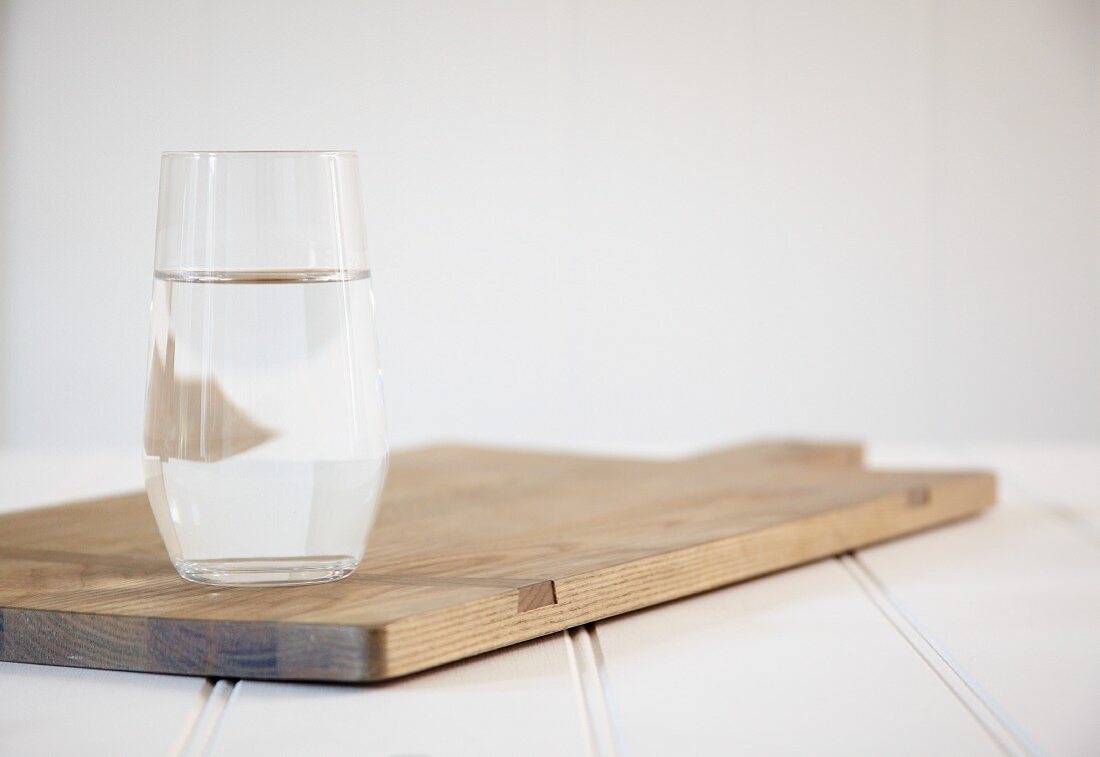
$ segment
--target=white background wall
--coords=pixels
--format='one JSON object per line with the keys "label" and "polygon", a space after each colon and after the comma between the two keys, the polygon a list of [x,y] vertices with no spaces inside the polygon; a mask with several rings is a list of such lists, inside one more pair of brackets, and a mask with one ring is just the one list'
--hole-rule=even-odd
{"label": "white background wall", "polygon": [[159,151],[183,148],[351,148],[361,152],[392,439],[397,445],[446,438],[571,447],[675,449],[776,432],[903,439],[1100,439],[1099,4],[1074,0],[901,0],[485,2],[345,1],[71,2],[16,0],[0,4],[0,441],[11,446],[137,447],[141,419]]}

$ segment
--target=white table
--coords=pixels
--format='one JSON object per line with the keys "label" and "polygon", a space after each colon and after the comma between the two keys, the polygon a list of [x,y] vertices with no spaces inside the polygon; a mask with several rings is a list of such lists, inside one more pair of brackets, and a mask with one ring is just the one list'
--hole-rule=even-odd
{"label": "white table", "polygon": [[[390,684],[366,687],[224,681],[0,663],[0,754],[216,754],[512,755],[845,754],[1100,754],[1100,446],[877,447],[869,449],[870,464],[993,467],[1001,477],[1001,505],[977,519],[521,645]],[[140,487],[140,473],[133,455],[60,455],[0,451],[0,511]]]}

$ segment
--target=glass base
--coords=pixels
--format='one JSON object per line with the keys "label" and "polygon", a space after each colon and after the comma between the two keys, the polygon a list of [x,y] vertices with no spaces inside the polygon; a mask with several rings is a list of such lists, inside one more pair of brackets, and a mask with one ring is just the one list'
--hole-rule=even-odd
{"label": "glass base", "polygon": [[183,579],[202,584],[224,586],[280,586],[312,584],[338,580],[347,577],[355,570],[359,560],[351,557],[304,557],[300,558],[264,558],[186,561],[182,560],[173,563]]}

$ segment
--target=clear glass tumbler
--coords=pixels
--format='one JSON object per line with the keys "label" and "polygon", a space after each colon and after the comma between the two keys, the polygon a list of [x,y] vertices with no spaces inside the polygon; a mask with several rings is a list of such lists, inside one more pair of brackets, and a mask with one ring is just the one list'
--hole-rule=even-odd
{"label": "clear glass tumbler", "polygon": [[294,584],[334,580],[350,574],[361,560],[387,471],[388,459],[369,267],[366,259],[356,154],[352,152],[172,152],[162,155],[144,440],[144,470],[149,501],[171,559],[182,578],[221,585]]}

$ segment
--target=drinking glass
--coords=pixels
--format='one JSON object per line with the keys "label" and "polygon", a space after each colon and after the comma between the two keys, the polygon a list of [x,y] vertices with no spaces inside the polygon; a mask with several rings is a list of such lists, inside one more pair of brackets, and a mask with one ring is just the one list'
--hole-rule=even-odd
{"label": "drinking glass", "polygon": [[150,505],[172,561],[182,578],[212,585],[298,584],[334,580],[351,574],[361,559],[387,471],[388,459],[370,277],[366,256],[356,154],[352,152],[169,152],[162,155],[144,440],[144,472]]}

